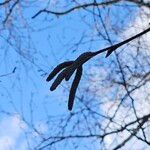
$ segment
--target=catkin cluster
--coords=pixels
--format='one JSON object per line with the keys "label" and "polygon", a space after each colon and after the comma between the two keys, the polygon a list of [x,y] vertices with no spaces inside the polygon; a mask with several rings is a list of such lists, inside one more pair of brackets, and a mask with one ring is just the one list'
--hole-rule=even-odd
{"label": "catkin cluster", "polygon": [[55,67],[54,69],[49,75],[46,80],[47,81],[49,82],[50,81],[58,74],[58,75],[52,84],[50,88],[51,91],[54,91],[62,81],[64,78],[67,82],[76,70],[76,73],[72,83],[69,95],[68,105],[68,109],[71,111],[73,107],[75,96],[75,94],[77,90],[77,88],[81,79],[83,67],[82,67],[84,63],[94,56],[94,53],[90,52],[86,52],[82,54],[74,61],[70,61],[64,62]]}
{"label": "catkin cluster", "polygon": [[76,70],[76,73],[70,90],[68,104],[68,109],[71,111],[73,107],[75,95],[76,91],[82,76],[83,64],[93,57],[97,55],[107,51],[106,57],[110,56],[112,53],[113,52],[120,47],[141,36],[145,34],[150,31],[150,28],[149,28],[145,30],[132,37],[129,38],[121,42],[111,46],[105,48],[97,51],[95,52],[86,52],[80,55],[76,60],[72,61],[70,61],[64,62],[60,64],[55,68],[54,69],[49,75],[46,80],[46,81],[50,81],[51,80],[58,74],[58,75],[54,81],[50,88],[51,91],[55,90],[57,87],[62,81],[64,78],[67,82]]}

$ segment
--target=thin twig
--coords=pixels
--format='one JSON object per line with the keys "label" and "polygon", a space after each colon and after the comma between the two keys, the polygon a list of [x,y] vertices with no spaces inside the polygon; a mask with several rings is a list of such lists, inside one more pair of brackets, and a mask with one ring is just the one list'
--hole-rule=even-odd
{"label": "thin twig", "polygon": [[98,3],[93,2],[91,3],[79,5],[71,8],[65,11],[59,12],[57,12],[45,9],[39,11],[31,18],[34,19],[35,18],[42,13],[48,13],[53,14],[58,16],[67,14],[72,12],[73,11],[84,8],[96,6],[102,6],[113,5],[111,4],[116,3],[122,0],[112,0],[110,1],[109,1]]}
{"label": "thin twig", "polygon": [[17,68],[18,67],[14,67],[13,71],[9,73],[0,75],[0,77],[3,77],[8,76],[15,73],[15,72]]}

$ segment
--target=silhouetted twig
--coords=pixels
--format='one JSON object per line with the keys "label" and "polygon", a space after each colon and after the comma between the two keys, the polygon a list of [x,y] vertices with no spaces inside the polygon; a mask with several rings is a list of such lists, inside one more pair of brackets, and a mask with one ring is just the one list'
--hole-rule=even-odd
{"label": "silhouetted twig", "polygon": [[80,80],[82,75],[82,67],[84,63],[88,61],[93,57],[106,51],[107,51],[106,57],[110,56],[116,49],[122,46],[139,37],[145,34],[150,31],[150,27],[142,32],[128,39],[121,42],[105,48],[97,51],[95,52],[86,52],[82,54],[74,61],[68,61],[60,64],[51,72],[46,80],[46,81],[50,81],[52,79],[60,72],[60,73],[55,80],[50,88],[51,91],[55,90],[57,87],[61,82],[64,78],[67,82],[68,81],[75,71],[76,70],[77,70],[74,81],[73,81],[70,92],[68,105],[68,109],[71,110],[72,110],[74,100],[76,91]]}
{"label": "silhouetted twig", "polygon": [[58,16],[67,14],[73,12],[73,11],[89,7],[98,6],[106,6],[111,5],[120,1],[121,0],[111,0],[111,1],[96,3],[98,2],[94,2],[81,5],[76,6],[69,9],[65,11],[60,12],[50,11],[52,10],[43,9],[37,12],[32,18],[33,20],[35,18],[42,13],[44,13],[53,14]]}
{"label": "silhouetted twig", "polygon": [[[8,15],[7,13],[6,17],[3,22],[5,24],[7,21],[10,15],[12,14],[13,10],[17,4],[18,4],[19,0],[16,0],[12,6],[9,10]],[[9,2],[9,1],[8,0],[8,2]]]}
{"label": "silhouetted twig", "polygon": [[16,69],[18,68],[16,67],[15,66],[12,72],[0,75],[0,77],[4,77],[12,74],[15,73]]}
{"label": "silhouetted twig", "polygon": [[5,1],[0,3],[0,6],[2,6],[10,2],[12,0],[5,0]]}

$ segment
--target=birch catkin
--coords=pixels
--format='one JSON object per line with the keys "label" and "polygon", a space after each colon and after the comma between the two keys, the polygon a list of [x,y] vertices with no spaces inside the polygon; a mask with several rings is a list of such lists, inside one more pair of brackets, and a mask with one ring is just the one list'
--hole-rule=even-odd
{"label": "birch catkin", "polygon": [[65,77],[66,73],[66,69],[64,69],[57,77],[53,83],[50,88],[51,91],[54,91],[57,87],[62,81]]}
{"label": "birch catkin", "polygon": [[74,63],[68,67],[67,72],[65,79],[67,81],[68,81],[76,69],[88,60],[93,56],[93,53],[91,52],[86,52],[82,54],[74,61]]}
{"label": "birch catkin", "polygon": [[73,107],[75,96],[76,91],[82,75],[82,66],[78,67],[80,68],[77,68],[76,74],[71,87],[69,95],[68,106],[68,110],[70,110],[71,111]]}
{"label": "birch catkin", "polygon": [[71,65],[72,65],[73,61],[66,61],[68,62],[64,62],[55,67],[54,69],[49,75],[46,80],[47,81],[49,82],[51,80],[63,69]]}

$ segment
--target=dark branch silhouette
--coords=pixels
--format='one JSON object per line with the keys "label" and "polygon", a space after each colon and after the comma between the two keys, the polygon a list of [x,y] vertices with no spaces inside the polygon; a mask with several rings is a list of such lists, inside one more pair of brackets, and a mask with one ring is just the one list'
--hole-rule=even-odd
{"label": "dark branch silhouette", "polygon": [[78,84],[81,78],[82,72],[82,68],[81,70],[82,65],[93,57],[106,51],[107,51],[106,57],[110,56],[116,49],[120,47],[137,38],[150,31],[150,27],[142,32],[128,39],[116,44],[106,48],[99,50],[95,52],[86,52],[82,54],[74,61],[70,61],[62,63],[59,65],[51,72],[46,80],[46,81],[50,81],[55,75],[61,71],[61,72],[57,77],[50,88],[51,91],[54,91],[57,87],[62,81],[64,78],[67,82],[68,81],[76,69],[77,71],[77,72],[71,88],[70,93],[68,105],[68,109],[71,110],[72,110],[74,100],[77,87],[78,87]]}
{"label": "dark branch silhouette", "polygon": [[[19,2],[19,0],[16,0],[12,6],[9,10],[8,15],[7,13],[6,17],[3,22],[5,24],[12,13],[14,8],[15,8],[15,7]],[[8,2],[9,2],[9,1],[8,0]]]}
{"label": "dark branch silhouette", "polygon": [[76,10],[77,10],[89,7],[96,6],[104,6],[111,5],[120,1],[121,0],[110,0],[112,1],[100,2],[101,3],[95,2],[89,3],[76,6],[71,8],[67,10],[62,12],[58,12],[52,11],[45,9],[39,11],[31,18],[34,19],[35,18],[42,13],[48,13],[53,14],[58,16],[67,14]]}
{"label": "dark branch silhouette", "polygon": [[5,1],[0,3],[0,6],[2,6],[10,2],[11,1],[13,0],[7,0]]}
{"label": "dark branch silhouette", "polygon": [[[43,13],[52,14],[58,16],[60,16],[68,14],[76,10],[89,8],[90,7],[96,7],[105,6],[114,5],[115,3],[122,2],[121,0],[110,0],[112,1],[101,2],[97,2],[95,1],[91,3],[89,3],[78,5],[67,10],[58,12],[56,11],[47,10],[46,8],[43,9],[38,11],[33,17],[32,15],[32,19],[36,18],[38,16]],[[143,6],[149,8],[150,8],[149,2],[140,1],[132,0],[126,0],[126,2],[134,3],[140,6],[140,7]]]}
{"label": "dark branch silhouette", "polygon": [[14,67],[13,71],[12,72],[0,75],[0,77],[3,77],[8,76],[15,73],[15,72],[17,68],[18,67]]}

